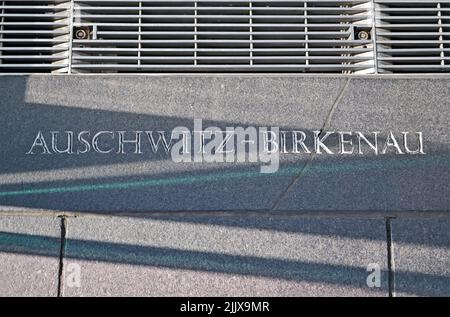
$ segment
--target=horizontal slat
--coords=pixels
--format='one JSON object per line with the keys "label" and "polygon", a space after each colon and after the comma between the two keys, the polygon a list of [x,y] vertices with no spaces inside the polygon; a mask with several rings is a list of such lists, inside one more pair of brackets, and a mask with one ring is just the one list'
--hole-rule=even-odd
{"label": "horizontal slat", "polygon": [[[242,60],[247,61],[252,60],[256,61],[261,60],[306,60],[311,57],[293,56],[255,56],[251,57],[247,56],[233,56],[227,58],[223,56],[218,57],[212,56],[182,57],[164,56],[152,57],[154,56],[141,56],[140,59],[141,61],[152,60],[152,61],[159,60],[157,61],[165,60],[182,61],[205,60],[215,60],[224,61],[228,59],[237,60]],[[128,60],[135,61],[137,57],[133,56],[123,56],[119,57],[113,56],[78,56],[77,59],[80,60],[116,60],[121,61]],[[319,56],[312,58],[315,60],[334,60],[341,61],[360,60],[364,60],[363,58],[350,56]]]}
{"label": "horizontal slat", "polygon": [[[354,52],[358,53],[365,52],[371,52],[373,49],[361,48],[349,48],[341,47],[339,48],[311,48],[307,49],[297,48],[253,48],[252,51],[257,52],[285,52],[289,53],[294,52],[307,52],[307,51],[312,53],[316,52],[341,53],[347,53]],[[99,48],[83,47],[79,47],[77,48],[73,48],[73,51],[85,51],[112,52],[139,52],[137,51],[146,52],[193,52],[193,49],[179,48],[113,48],[103,47]],[[232,48],[198,48],[194,51],[201,52],[225,52],[223,51],[248,52],[249,49]]]}
{"label": "horizontal slat", "polygon": [[[53,70],[58,69],[62,67],[67,67],[67,64],[51,64],[47,63],[31,64],[29,63],[25,64],[19,63],[21,64],[0,64],[0,68],[6,68],[4,69],[11,68],[9,69],[24,68],[36,68],[49,69]],[[3,57],[0,58],[3,59]]]}
{"label": "horizontal slat", "polygon": [[[111,4],[117,4],[115,5],[134,3],[132,4],[141,3],[145,4],[166,3],[192,3],[196,2],[200,4],[205,3],[246,3],[251,2],[255,4],[260,3],[274,5],[276,2],[281,3],[290,3],[297,4],[300,2],[297,0],[251,0],[253,1],[245,0],[230,0],[226,1],[220,0],[198,0],[196,1],[190,0],[130,0],[75,0],[76,2],[89,4],[92,3],[104,4],[107,6]],[[363,0],[302,0],[301,3],[316,4],[320,3],[323,5],[333,4],[334,5],[353,5],[367,3],[367,1]],[[443,0],[448,1],[450,0]]]}
{"label": "horizontal slat", "polygon": [[366,68],[366,66],[352,65],[347,65],[343,66],[340,64],[311,64],[307,65],[301,64],[291,64],[281,65],[277,64],[273,65],[194,65],[196,66],[190,65],[145,65],[135,66],[137,65],[111,64],[94,65],[86,64],[81,64],[72,66],[77,69],[82,69],[113,70],[118,70],[120,71],[127,70],[131,71],[136,70],[163,71],[179,71],[179,69],[186,71],[213,71],[217,70],[226,71],[250,71],[254,70],[261,71],[279,71],[280,69],[284,71],[302,71],[307,69],[324,70],[329,70],[338,71],[343,69],[350,70],[362,70]]}

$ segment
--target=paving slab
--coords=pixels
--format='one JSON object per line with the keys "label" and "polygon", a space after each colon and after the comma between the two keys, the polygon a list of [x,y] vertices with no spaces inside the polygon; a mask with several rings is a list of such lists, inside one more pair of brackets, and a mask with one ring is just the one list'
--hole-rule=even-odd
{"label": "paving slab", "polygon": [[0,297],[11,296],[57,296],[58,292],[59,263],[61,228],[61,220],[57,218],[53,217],[15,216],[0,216]]}
{"label": "paving slab", "polygon": [[[2,115],[0,119],[1,147],[8,155],[0,157],[0,205],[11,207],[22,207],[64,211],[138,211],[161,210],[232,210],[269,209],[291,181],[292,175],[278,174],[260,177],[260,164],[188,164],[173,163],[168,155],[106,155],[97,153],[90,155],[26,155],[39,131],[97,131],[101,130],[128,131],[170,131],[177,126],[193,127],[193,119],[203,119],[203,127],[214,126],[224,129],[228,126],[272,126],[312,130],[320,128],[347,79],[340,77],[322,78],[290,76],[122,76],[118,78],[107,76],[48,76],[12,77],[0,77],[0,86]],[[303,166],[308,156],[284,159],[283,165]]]}
{"label": "paving slab", "polygon": [[[316,219],[278,215],[274,217],[265,215],[232,217],[225,215],[211,215],[195,216],[187,214],[182,216],[157,216],[142,218],[87,216],[68,219],[64,265],[69,271],[64,270],[64,296],[261,296],[388,296],[387,254],[385,222],[381,219],[365,220],[332,218]],[[380,271],[380,287],[367,287],[367,267],[371,265],[377,266]],[[74,269],[79,272],[79,283],[73,283]]]}
{"label": "paving slab", "polygon": [[[429,79],[401,79],[389,80],[373,78],[369,79],[352,79],[334,110],[326,131],[338,131],[363,132],[374,143],[373,132],[378,132],[381,144],[392,130],[404,152],[402,132],[423,132],[424,155],[400,155],[392,150],[383,155],[377,155],[367,147],[362,146],[363,155],[358,154],[357,139],[353,136],[354,154],[344,155],[316,155],[291,190],[280,203],[277,209],[288,210],[295,208],[299,210],[409,211],[448,211],[450,204],[450,136],[449,132],[450,120],[449,96],[450,80],[445,78],[435,80]],[[338,139],[335,134],[325,142],[334,153],[338,153],[340,148]],[[418,144],[411,138],[413,146]]]}
{"label": "paving slab", "polygon": [[[450,144],[448,131],[450,112],[448,105],[450,78],[378,78],[334,76],[257,75],[251,76],[231,75],[191,76],[173,75],[159,76],[10,76],[0,76],[0,110],[0,146],[5,155],[0,156],[0,207],[20,209],[29,208],[56,211],[92,212],[203,211],[267,210],[275,206],[277,210],[340,211],[447,211],[450,204]],[[168,154],[123,155],[92,153],[84,155],[26,155],[39,131],[46,133],[47,141],[51,131],[147,131],[170,131],[180,125],[193,130],[193,119],[203,119],[203,127],[214,126],[224,129],[228,126],[279,127],[283,130],[299,130],[309,133],[322,129],[337,131],[359,131],[368,134],[378,130],[383,137],[392,130],[398,136],[402,131],[423,132],[425,155],[371,155],[370,151],[364,155],[319,155],[310,161],[311,155],[303,153],[281,155],[281,169],[275,174],[260,174],[260,164],[174,163]],[[337,140],[330,138],[328,145],[335,153],[338,146]]]}
{"label": "paving slab", "polygon": [[395,266],[395,292],[396,296],[441,296],[446,297],[450,296],[450,218],[435,218],[433,219],[396,219],[392,220],[392,231],[393,255]]}

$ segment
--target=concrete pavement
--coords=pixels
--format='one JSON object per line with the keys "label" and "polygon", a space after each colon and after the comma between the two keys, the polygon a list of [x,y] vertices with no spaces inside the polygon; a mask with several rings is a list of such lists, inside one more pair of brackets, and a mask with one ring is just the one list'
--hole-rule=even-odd
{"label": "concrete pavement", "polygon": [[[340,296],[387,296],[392,295],[449,296],[450,196],[449,77],[372,77],[269,75],[160,75],[154,76],[0,76],[0,278],[0,295],[75,296],[131,295]],[[260,174],[260,163],[176,163],[166,155],[109,155],[98,153],[86,155],[27,155],[38,132],[43,131],[49,137],[52,131],[133,131],[138,130],[169,131],[178,126],[193,128],[193,119],[202,119],[205,126],[224,128],[231,126],[275,127],[312,133],[321,130],[379,132],[385,137],[391,131],[399,135],[406,131],[423,133],[425,155],[317,155],[304,153],[282,155],[278,174]],[[334,138],[328,144],[333,151],[340,146]]]}
{"label": "concrete pavement", "polygon": [[388,221],[382,216],[367,217],[352,215],[330,216],[257,214],[251,215],[239,213],[203,214],[188,213],[175,215],[150,215],[138,217],[90,215],[62,218],[46,215],[11,216],[0,215],[0,231],[2,270],[0,296],[64,296],[330,296],[450,296],[450,284],[448,236],[449,217],[432,218],[423,216],[409,217],[402,216]]}
{"label": "concrete pavement", "polygon": [[[448,132],[450,114],[449,99],[450,81],[448,77],[429,78],[316,76],[274,75],[209,75],[202,76],[163,75],[159,76],[0,76],[0,130],[2,155],[0,159],[0,206],[21,210],[25,208],[76,212],[118,212],[240,210],[325,211],[447,211],[450,204],[450,137]],[[342,155],[284,154],[280,156],[280,171],[273,174],[261,174],[259,163],[175,163],[163,150],[160,154],[126,155],[91,153],[85,155],[57,154],[26,155],[40,130],[51,144],[51,131],[89,131],[93,134],[99,131],[169,131],[180,126],[193,130],[194,119],[202,119],[205,127],[274,127],[311,133],[319,130],[363,132],[369,134],[378,131],[384,137],[392,130],[398,137],[404,132],[423,132],[425,155],[375,155],[370,150],[365,154]],[[338,145],[336,138],[330,139],[327,146],[335,149]]]}

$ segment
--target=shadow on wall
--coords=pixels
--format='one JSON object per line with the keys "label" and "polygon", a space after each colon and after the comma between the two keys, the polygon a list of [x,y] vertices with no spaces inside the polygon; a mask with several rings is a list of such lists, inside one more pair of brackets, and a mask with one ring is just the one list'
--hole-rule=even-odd
{"label": "shadow on wall", "polygon": [[[343,211],[360,210],[445,210],[449,204],[449,158],[447,149],[439,144],[426,144],[433,153],[425,156],[354,156],[344,157],[322,156],[304,168],[311,156],[306,154],[291,154],[283,156],[279,172],[272,174],[260,174],[260,164],[184,163],[174,163],[163,150],[156,155],[150,152],[150,146],[140,155],[101,154],[92,152],[84,155],[26,155],[39,131],[47,131],[47,140],[50,131],[133,131],[137,130],[168,131],[179,126],[193,128],[193,119],[152,114],[151,108],[147,114],[105,110],[85,103],[100,96],[80,96],[83,103],[80,107],[27,103],[25,96],[27,85],[27,77],[9,77],[0,88],[2,98],[0,102],[2,114],[0,121],[2,155],[0,162],[0,205],[63,211],[110,212],[212,210],[270,210],[276,203],[279,210],[339,210]],[[239,122],[204,120],[203,127],[214,126],[224,129],[229,126],[242,126]],[[287,195],[283,196],[286,190],[301,172],[303,181],[297,183]],[[98,94],[108,94],[108,88],[101,87]],[[331,148],[336,146],[337,139],[331,139],[329,143]],[[126,151],[131,153],[135,146],[129,145]],[[57,94],[62,93],[50,91],[40,94]],[[312,131],[296,127],[308,133]],[[291,130],[289,126],[281,129]]]}

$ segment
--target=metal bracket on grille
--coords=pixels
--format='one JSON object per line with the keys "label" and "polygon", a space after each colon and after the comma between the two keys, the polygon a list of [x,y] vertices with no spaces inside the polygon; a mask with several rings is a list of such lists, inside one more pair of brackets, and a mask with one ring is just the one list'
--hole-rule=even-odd
{"label": "metal bracket on grille", "polygon": [[371,40],[372,36],[372,28],[369,26],[354,26],[352,30],[352,39],[355,40],[360,40],[364,41]]}
{"label": "metal bracket on grille", "polygon": [[74,27],[73,33],[74,39],[81,40],[88,40],[92,38],[92,31],[91,27],[87,26],[81,26],[77,27]]}

